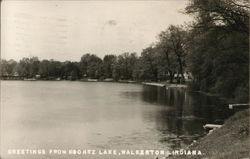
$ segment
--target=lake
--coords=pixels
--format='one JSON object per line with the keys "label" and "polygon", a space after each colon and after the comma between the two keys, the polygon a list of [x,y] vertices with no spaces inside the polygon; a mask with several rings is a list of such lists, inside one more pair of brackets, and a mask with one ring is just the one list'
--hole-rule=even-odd
{"label": "lake", "polygon": [[[189,144],[194,140],[205,134],[202,126],[207,123],[220,123],[232,113],[227,108],[228,104],[227,102],[212,96],[208,96],[197,92],[191,92],[184,89],[171,88],[167,89],[151,86],[145,86],[138,84],[99,82],[59,81],[1,81],[1,155],[3,159],[14,158],[37,158],[41,159],[46,158],[69,158],[67,155],[31,155],[7,155],[8,149],[45,149],[46,151],[50,149],[93,149],[97,150],[112,149],[116,149],[120,150],[125,149],[133,150],[140,149],[155,149],[172,150]],[[109,156],[91,155],[86,158],[140,158],[136,156]],[[70,156],[70,158],[85,158],[86,156],[78,155]],[[143,156],[143,158],[154,158],[151,156]]]}

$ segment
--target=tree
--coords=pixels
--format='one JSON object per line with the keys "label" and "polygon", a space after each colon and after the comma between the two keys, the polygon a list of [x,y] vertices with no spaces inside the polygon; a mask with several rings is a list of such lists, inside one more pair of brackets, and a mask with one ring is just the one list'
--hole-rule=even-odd
{"label": "tree", "polygon": [[43,77],[45,77],[49,76],[49,61],[47,60],[42,60],[39,65],[39,69],[38,73]]}
{"label": "tree", "polygon": [[184,72],[185,62],[185,58],[187,54],[186,49],[186,39],[187,33],[183,28],[179,26],[175,26],[171,25],[167,30],[162,32],[159,34],[159,38],[158,47],[161,48],[162,52],[164,55],[166,60],[167,66],[168,67],[166,67],[170,77],[170,83],[172,83],[174,74],[177,67],[175,64],[178,63],[178,67],[177,76],[178,82],[181,82],[179,75],[181,76],[183,82],[185,79],[183,74]]}
{"label": "tree", "polygon": [[39,65],[40,61],[39,61],[38,57],[34,57],[30,58],[28,62],[29,64],[29,76],[31,77],[35,77],[36,74],[37,76],[39,69]]}
{"label": "tree", "polygon": [[19,62],[17,66],[17,70],[18,74],[24,77],[30,77],[29,70],[29,58],[22,58]]}
{"label": "tree", "polygon": [[123,80],[132,79],[133,77],[133,70],[137,61],[138,57],[137,57],[136,53],[130,53],[126,52],[118,56],[113,68],[113,72],[112,74],[113,78],[117,80],[120,79],[125,79]]}
{"label": "tree", "polygon": [[1,72],[1,76],[8,75],[13,75],[15,72],[14,71],[15,66],[16,68],[17,62],[13,60],[12,59],[7,61],[8,60],[3,60],[2,58],[1,63],[1,68],[0,66]]}
{"label": "tree", "polygon": [[1,72],[1,77],[7,75],[8,75],[8,64],[7,60],[1,59],[1,68],[0,66]]}
{"label": "tree", "polygon": [[81,73],[84,77],[86,75],[87,77],[94,78],[99,78],[101,74],[101,68],[102,60],[100,58],[93,54],[86,54],[81,57],[80,65],[79,63]]}
{"label": "tree", "polygon": [[249,75],[248,71],[249,67],[249,41],[248,36],[249,24],[248,20],[249,6],[249,2],[245,1],[225,0],[208,0],[204,1],[198,0],[192,0],[189,6],[186,8],[186,12],[190,14],[195,14],[196,20],[192,26],[188,36],[188,42],[187,47],[188,55],[187,59],[189,68],[194,76],[193,86],[199,90],[208,91],[232,98],[237,98],[241,101],[248,101],[248,90],[249,82],[248,84]]}
{"label": "tree", "polygon": [[189,14],[195,15],[196,21],[196,27],[203,28],[209,28],[220,27],[220,29],[222,29],[230,31],[234,30],[235,31],[244,32],[248,34],[249,32],[249,18],[250,4],[248,0],[190,0],[189,4],[186,8],[186,13]]}
{"label": "tree", "polygon": [[140,60],[142,68],[141,69],[140,68],[141,72],[142,79],[157,81],[158,81],[158,64],[159,60],[157,52],[155,52],[155,48],[152,46],[150,46],[148,47],[142,51]]}
{"label": "tree", "polygon": [[106,78],[112,78],[112,73],[114,65],[117,59],[118,58],[114,55],[105,55],[103,59],[103,64],[102,66],[105,79]]}

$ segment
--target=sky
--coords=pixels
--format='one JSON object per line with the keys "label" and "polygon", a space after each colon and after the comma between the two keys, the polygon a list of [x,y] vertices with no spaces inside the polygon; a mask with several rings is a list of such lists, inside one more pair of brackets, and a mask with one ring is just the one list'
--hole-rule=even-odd
{"label": "sky", "polygon": [[137,52],[139,56],[141,51],[153,43],[157,41],[157,35],[162,31],[166,30],[169,25],[179,25],[192,20],[192,17],[181,13],[188,2],[187,0],[180,0],[138,1],[134,0],[106,1],[55,1],[22,1],[2,1],[1,8],[1,58],[9,60],[10,59],[19,60],[24,57],[31,57],[36,56],[40,59],[53,59],[61,61],[69,60],[72,61],[79,61],[82,55],[86,53],[91,53],[101,57],[107,54],[121,54],[125,52]]}

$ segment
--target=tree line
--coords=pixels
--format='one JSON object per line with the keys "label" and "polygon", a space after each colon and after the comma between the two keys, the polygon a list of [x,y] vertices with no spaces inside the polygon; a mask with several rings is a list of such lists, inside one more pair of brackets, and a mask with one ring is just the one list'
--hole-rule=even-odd
{"label": "tree line", "polygon": [[249,76],[249,14],[250,6],[248,0],[190,0],[185,9],[185,13],[194,17],[194,21],[188,24],[182,25],[172,25],[160,33],[156,42],[142,50],[141,54],[131,53],[127,52],[119,55],[105,55],[103,59],[93,54],[88,53],[83,55],[78,62],[67,61],[63,62],[52,60],[44,60],[40,61],[37,57],[28,58],[24,58],[17,62],[13,60],[1,60],[1,76],[12,75],[17,74],[26,78],[32,78],[39,74],[44,79],[52,79],[58,77],[65,79],[75,80],[85,78],[89,78],[102,79],[111,78],[115,80],[157,81],[167,81],[170,83],[185,83],[184,72],[191,72],[192,78],[191,88],[195,90],[199,90],[223,95],[228,97],[237,98],[240,100],[248,100]]}
{"label": "tree line", "polygon": [[176,83],[182,83],[184,82],[185,60],[186,55],[184,45],[187,32],[181,26],[170,26],[167,30],[162,32],[158,37],[159,41],[146,48],[141,52],[141,56],[138,56],[137,53],[131,53],[127,52],[117,55],[108,54],[102,59],[94,54],[89,54],[91,53],[84,54],[78,62],[67,61],[63,62],[52,60],[39,60],[38,57],[24,58],[17,62],[13,60],[6,61],[2,59],[1,62],[2,69],[1,74],[3,76],[11,76],[17,75],[24,78],[35,78],[37,74],[42,79],[52,79],[59,78],[69,80],[76,80],[85,78],[100,79],[104,79],[111,78],[115,80],[157,81],[169,80],[170,84],[174,82],[174,74],[175,76]]}

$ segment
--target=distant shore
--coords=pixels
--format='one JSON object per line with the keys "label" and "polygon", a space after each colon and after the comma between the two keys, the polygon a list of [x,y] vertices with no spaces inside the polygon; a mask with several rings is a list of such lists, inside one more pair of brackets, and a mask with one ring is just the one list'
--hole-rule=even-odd
{"label": "distant shore", "polygon": [[0,79],[2,81],[72,81],[89,82],[107,82],[124,83],[133,83],[146,85],[151,86],[161,87],[166,88],[188,88],[188,85],[186,84],[170,84],[165,81],[157,82],[146,81],[148,82],[141,81],[127,80],[116,80],[106,79],[102,80],[96,79],[88,79],[72,80],[68,80],[54,79],[50,80],[44,79],[34,79],[30,78],[32,79]]}
{"label": "distant shore", "polygon": [[123,80],[105,79],[91,79],[93,78],[79,79],[72,80],[57,78],[49,79],[45,79],[27,78],[9,79],[4,78],[0,78],[1,81],[74,81],[91,82],[113,82],[130,83],[141,83],[145,85],[149,85],[163,87],[163,86],[176,87],[187,87],[187,84],[183,84],[171,83],[171,84],[166,81],[161,81],[157,82],[153,81],[145,81],[127,80]]}

